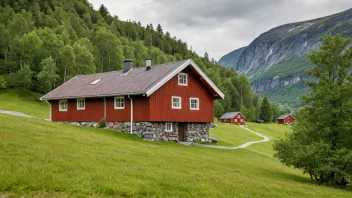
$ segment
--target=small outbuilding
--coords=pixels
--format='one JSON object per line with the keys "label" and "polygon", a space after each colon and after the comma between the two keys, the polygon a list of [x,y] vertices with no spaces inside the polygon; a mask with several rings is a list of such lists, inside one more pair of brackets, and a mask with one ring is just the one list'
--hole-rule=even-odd
{"label": "small outbuilding", "polygon": [[224,114],[220,117],[220,122],[234,124],[245,125],[245,121],[246,117],[242,114],[239,112],[228,112]]}
{"label": "small outbuilding", "polygon": [[279,124],[290,124],[294,123],[295,119],[292,115],[288,114],[284,115],[281,115],[281,116],[277,118]]}

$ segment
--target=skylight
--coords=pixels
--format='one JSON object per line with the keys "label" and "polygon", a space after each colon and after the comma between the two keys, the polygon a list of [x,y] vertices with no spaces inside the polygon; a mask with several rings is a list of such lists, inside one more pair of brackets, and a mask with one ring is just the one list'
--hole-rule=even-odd
{"label": "skylight", "polygon": [[101,82],[101,79],[97,79],[95,80],[89,84],[93,85],[97,84],[100,80]]}

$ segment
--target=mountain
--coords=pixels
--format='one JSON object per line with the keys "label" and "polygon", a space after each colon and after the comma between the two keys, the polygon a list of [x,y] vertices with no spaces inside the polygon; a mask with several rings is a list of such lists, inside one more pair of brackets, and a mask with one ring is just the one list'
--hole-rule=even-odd
{"label": "mountain", "polygon": [[235,60],[238,60],[241,54],[246,48],[247,47],[243,47],[238,49],[237,49],[229,53],[221,58],[218,63],[223,66],[228,67],[233,67],[233,63],[237,61]]}
{"label": "mountain", "polygon": [[272,29],[262,34],[253,41],[247,47],[238,49],[222,57],[219,63],[224,66],[233,68],[242,74],[245,74],[251,81],[251,86],[254,91],[260,95],[267,95],[273,101],[285,104],[286,103],[292,107],[296,107],[300,106],[299,98],[301,94],[307,93],[308,89],[304,84],[302,80],[306,77],[305,71],[312,67],[307,55],[310,51],[319,49],[323,36],[329,34],[333,35],[340,34],[344,37],[352,37],[352,8],[343,12],[329,16],[311,20],[283,25]]}

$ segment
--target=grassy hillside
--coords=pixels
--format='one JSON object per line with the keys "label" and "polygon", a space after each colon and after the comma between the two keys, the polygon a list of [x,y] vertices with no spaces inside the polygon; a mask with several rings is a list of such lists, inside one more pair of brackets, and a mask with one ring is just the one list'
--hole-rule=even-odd
{"label": "grassy hillside", "polygon": [[[49,122],[35,119],[23,118],[6,115],[0,115],[0,168],[0,195],[52,197],[102,196],[143,197],[289,197],[351,197],[351,192],[319,186],[312,183],[308,177],[302,176],[301,172],[281,165],[272,155],[271,143],[255,144],[248,149],[232,150],[221,150],[196,147],[189,147],[169,142],[151,142],[142,140],[137,137],[115,131],[82,127]],[[287,126],[249,124],[250,127],[271,137],[282,136]],[[228,126],[220,123],[218,128],[213,131],[222,130]]]}
{"label": "grassy hillside", "polygon": [[27,114],[31,115],[36,117],[49,119],[50,106],[45,102],[42,102],[38,99],[42,96],[41,95],[33,92],[13,89],[3,90],[0,89],[0,110],[5,110],[21,112]]}
{"label": "grassy hillside", "polygon": [[213,129],[210,130],[210,136],[215,137],[219,140],[217,144],[223,146],[237,146],[245,143],[251,141],[261,140],[262,138],[244,129],[237,125],[229,124],[228,124],[217,122],[216,124],[221,126],[219,128]]}

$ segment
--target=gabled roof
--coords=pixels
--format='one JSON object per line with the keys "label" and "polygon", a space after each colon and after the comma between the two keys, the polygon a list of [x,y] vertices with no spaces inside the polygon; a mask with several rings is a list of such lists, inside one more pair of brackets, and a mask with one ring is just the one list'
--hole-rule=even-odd
{"label": "gabled roof", "polygon": [[244,118],[245,116],[239,112],[228,112],[224,114],[219,118],[222,119],[231,119],[238,114],[241,114]]}
{"label": "gabled roof", "polygon": [[[149,96],[181,71],[189,66],[200,78],[202,82],[215,93],[214,97],[220,98],[224,99],[224,95],[216,86],[201,70],[196,64],[195,62],[190,59],[181,61],[154,66],[147,70],[144,67],[134,68],[123,74],[123,70],[117,71],[76,76],[54,90],[42,97],[41,100],[47,100],[60,99],[75,98],[98,97],[124,95],[144,95]],[[98,81],[97,83],[92,83]]]}
{"label": "gabled roof", "polygon": [[284,119],[289,116],[293,117],[295,119],[292,115],[288,114],[284,115],[282,115],[277,118],[279,120]]}

